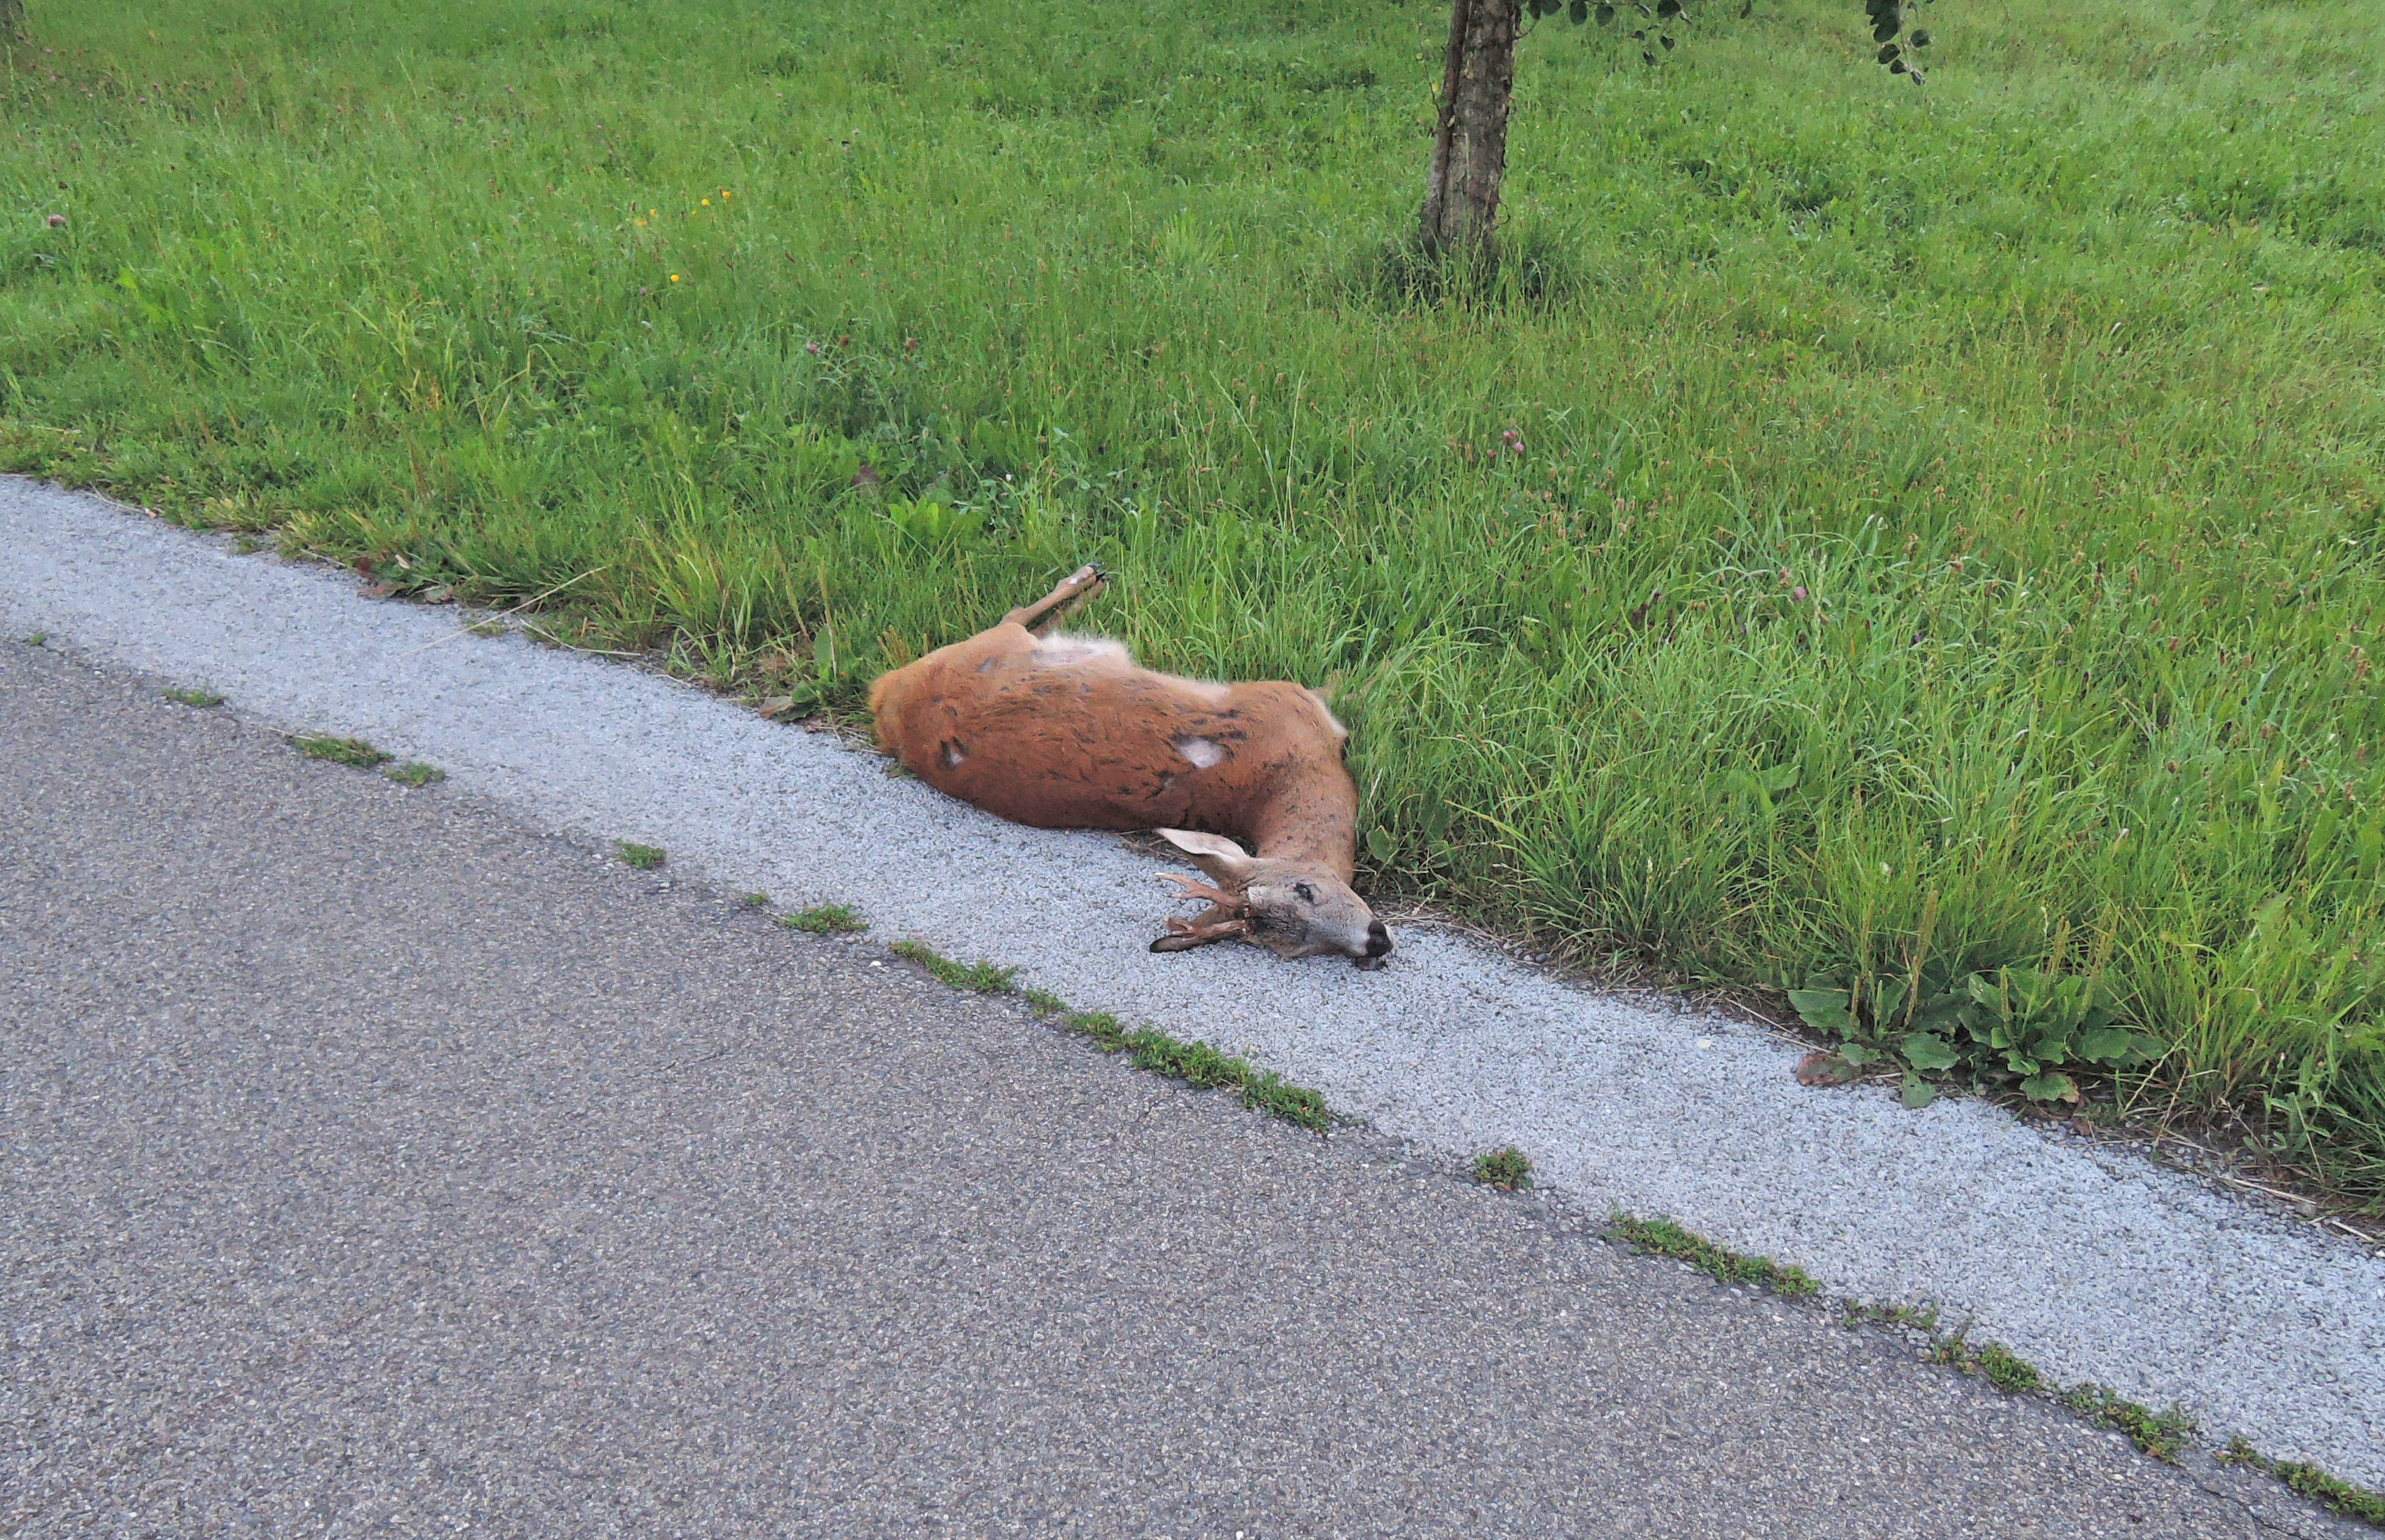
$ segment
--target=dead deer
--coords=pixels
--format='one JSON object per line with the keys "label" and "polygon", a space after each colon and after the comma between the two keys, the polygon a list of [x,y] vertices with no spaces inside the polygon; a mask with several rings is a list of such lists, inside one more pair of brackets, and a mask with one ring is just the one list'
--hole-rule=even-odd
{"label": "dead deer", "polygon": [[1169,875],[1182,896],[1209,903],[1194,919],[1171,918],[1150,950],[1162,953],[1241,937],[1288,959],[1342,953],[1362,968],[1380,968],[1393,947],[1388,930],[1350,887],[1355,866],[1356,789],[1342,760],[1346,732],[1319,695],[1292,682],[1207,683],[1140,669],[1118,641],[1037,633],[1101,590],[1106,575],[1088,565],[1035,603],[1009,611],[996,626],[879,677],[869,695],[880,746],[930,787],[998,815],[1030,826],[1153,830],[1192,857],[1210,882]]}

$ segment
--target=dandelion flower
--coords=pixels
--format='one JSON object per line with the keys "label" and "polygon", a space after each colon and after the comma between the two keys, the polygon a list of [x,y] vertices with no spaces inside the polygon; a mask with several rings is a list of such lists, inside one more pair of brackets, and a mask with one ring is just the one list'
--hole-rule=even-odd
{"label": "dandelion flower", "polygon": [[710,197],[706,197],[700,200],[703,206],[709,206],[711,202]]}
{"label": "dandelion flower", "polygon": [[724,203],[730,200],[731,194],[729,190],[721,190],[719,195]]}
{"label": "dandelion flower", "polygon": [[677,283],[681,281],[681,275],[674,273],[669,276],[669,281],[673,283]]}

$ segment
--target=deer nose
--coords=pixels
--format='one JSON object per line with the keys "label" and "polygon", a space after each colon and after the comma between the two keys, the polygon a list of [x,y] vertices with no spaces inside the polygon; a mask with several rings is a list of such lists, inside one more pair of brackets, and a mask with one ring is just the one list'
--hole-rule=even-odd
{"label": "deer nose", "polygon": [[1366,947],[1366,955],[1370,958],[1381,957],[1393,950],[1393,944],[1386,927],[1379,919],[1369,924]]}

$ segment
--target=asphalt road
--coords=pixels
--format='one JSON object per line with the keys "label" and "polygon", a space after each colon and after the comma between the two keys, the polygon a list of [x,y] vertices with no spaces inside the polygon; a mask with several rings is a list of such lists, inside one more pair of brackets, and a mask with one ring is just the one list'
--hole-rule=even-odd
{"label": "asphalt road", "polygon": [[1130,1068],[1005,1002],[959,995],[886,958],[880,938],[815,941],[725,895],[520,825],[472,798],[303,759],[269,731],[11,639],[0,642],[0,1236],[6,1255],[0,1526],[26,1534],[455,1534],[1120,1535],[2204,1536],[2353,1532],[2242,1472],[2164,1467],[2062,1410],[1917,1362],[1910,1341],[1613,1248],[1564,1204],[1479,1189],[1364,1131],[1320,1139]]}

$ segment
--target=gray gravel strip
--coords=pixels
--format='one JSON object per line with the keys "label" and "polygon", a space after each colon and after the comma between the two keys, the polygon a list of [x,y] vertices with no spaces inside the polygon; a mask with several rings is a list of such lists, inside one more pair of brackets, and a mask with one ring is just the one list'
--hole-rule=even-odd
{"label": "gray gravel strip", "polygon": [[308,762],[232,713],[189,711],[56,654],[0,643],[0,1528],[13,1534],[1003,1534],[1160,1535],[2173,1536],[2351,1533],[2257,1477],[2162,1467],[2056,1409],[1917,1363],[1910,1342],[1602,1246],[1572,1206],[1472,1188],[1373,1133],[1319,1139],[1104,1058],[1007,1003],[964,997],[883,960],[882,942],[800,938],[705,883],[628,870],[583,842],[532,833],[481,799]]}
{"label": "gray gravel strip", "polygon": [[222,691],[262,721],[363,735],[552,826],[666,846],[674,863],[733,888],[855,903],[885,935],[917,938],[949,955],[1020,964],[1022,983],[1248,1055],[1385,1131],[1455,1157],[1514,1142],[1580,1211],[1667,1214],[1726,1245],[1802,1266],[1833,1290],[1870,1301],[1926,1304],[2019,1352],[2060,1382],[2095,1381],[2150,1406],[2180,1405],[2216,1440],[2240,1434],[2277,1458],[2312,1460],[2348,1479],[2385,1487],[2385,1261],[2127,1154],[2057,1142],[1979,1103],[1944,1100],[1915,1114],[1877,1092],[1799,1087],[1790,1074],[1796,1050],[1752,1026],[1586,995],[1458,938],[1410,929],[1390,971],[1369,975],[1331,962],[1285,965],[1246,948],[1155,957],[1143,949],[1169,907],[1154,862],[1109,837],[1015,828],[882,773],[876,760],[642,672],[511,640],[458,639],[454,612],[360,602],[339,574],[249,556],[84,496],[0,481],[0,617],[14,635],[40,628],[92,656]]}

